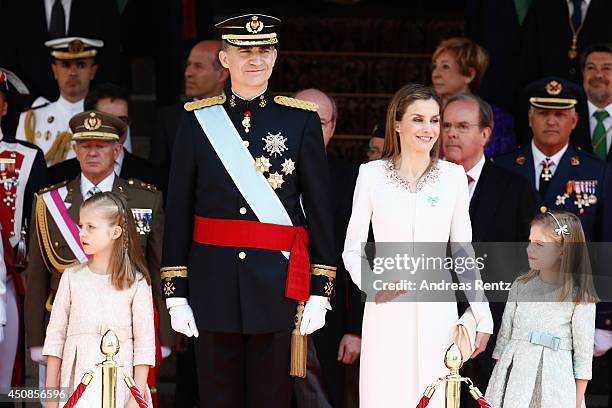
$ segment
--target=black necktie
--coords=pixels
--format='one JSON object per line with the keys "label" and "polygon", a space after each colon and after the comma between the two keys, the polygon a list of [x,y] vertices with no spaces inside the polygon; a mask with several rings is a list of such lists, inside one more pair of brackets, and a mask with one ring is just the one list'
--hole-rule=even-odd
{"label": "black necktie", "polygon": [[582,0],[572,0],[574,8],[574,9],[572,17],[572,23],[575,30],[577,30],[580,26],[582,23]]}
{"label": "black necktie", "polygon": [[52,8],[50,24],[49,33],[51,39],[66,37],[65,14],[64,8],[60,0],[55,0]]}

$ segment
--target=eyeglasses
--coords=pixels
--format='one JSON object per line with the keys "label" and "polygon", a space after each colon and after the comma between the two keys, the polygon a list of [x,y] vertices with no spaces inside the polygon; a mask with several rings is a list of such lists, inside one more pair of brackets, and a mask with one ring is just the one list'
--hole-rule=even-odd
{"label": "eyeglasses", "polygon": [[480,124],[472,124],[468,122],[443,122],[442,125],[442,130],[446,132],[447,132],[451,131],[453,127],[460,133],[467,133],[471,127],[475,126],[479,128]]}

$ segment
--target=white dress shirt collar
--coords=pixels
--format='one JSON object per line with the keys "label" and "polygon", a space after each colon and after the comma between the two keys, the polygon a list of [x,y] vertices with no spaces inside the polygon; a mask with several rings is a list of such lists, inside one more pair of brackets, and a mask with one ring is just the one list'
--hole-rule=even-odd
{"label": "white dress shirt collar", "polygon": [[84,111],[84,99],[80,100],[76,102],[71,102],[67,100],[61,95],[57,101],[57,105],[62,109],[71,114],[71,117],[76,114]]}
{"label": "white dress shirt collar", "polygon": [[473,182],[469,183],[468,187],[469,189],[469,193],[470,201],[472,197],[481,174],[486,161],[484,154],[483,154],[478,162],[469,170],[465,173],[473,179]]}
{"label": "white dress shirt collar", "polygon": [[[582,18],[582,22],[584,22],[591,0],[582,0],[581,5]],[[574,8],[573,1],[571,0],[567,0],[567,3],[569,11],[570,16],[573,15]]]}
{"label": "white dress shirt collar", "polygon": [[95,185],[103,192],[113,191],[112,190],[114,182],[116,176],[114,172],[110,172],[112,173],[104,179],[97,185],[93,184],[82,172],[81,175],[81,193],[84,200],[90,197],[89,192]]}

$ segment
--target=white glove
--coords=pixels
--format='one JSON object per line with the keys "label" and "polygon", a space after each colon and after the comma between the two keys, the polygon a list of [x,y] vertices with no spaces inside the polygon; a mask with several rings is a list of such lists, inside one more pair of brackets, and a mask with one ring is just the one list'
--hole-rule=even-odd
{"label": "white glove", "polygon": [[172,351],[173,350],[169,347],[165,346],[160,346],[162,359],[164,359],[170,356]]}
{"label": "white glove", "polygon": [[31,359],[35,362],[39,364],[44,365],[46,366],[47,362],[47,356],[42,355],[43,350],[43,346],[37,346],[33,347],[30,347]]}
{"label": "white glove", "polygon": [[0,325],[0,342],[1,344],[4,340],[4,325]]}
{"label": "white glove", "polygon": [[321,328],[325,325],[325,319],[326,311],[331,309],[328,297],[312,295],[307,302],[304,309],[300,326],[300,333],[303,335],[307,335],[312,333]]}
{"label": "white glove", "polygon": [[171,319],[171,326],[174,331],[181,333],[188,337],[198,337],[199,333],[195,321],[192,310],[189,305],[186,298],[167,298],[166,303]]}

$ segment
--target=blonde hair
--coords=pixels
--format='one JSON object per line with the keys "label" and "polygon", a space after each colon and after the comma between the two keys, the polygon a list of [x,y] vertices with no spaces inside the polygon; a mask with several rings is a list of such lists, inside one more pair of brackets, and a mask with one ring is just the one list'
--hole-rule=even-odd
{"label": "blonde hair", "polygon": [[470,91],[475,91],[479,86],[485,74],[489,64],[489,58],[488,51],[468,38],[462,37],[452,37],[441,42],[432,55],[432,62],[436,60],[442,53],[447,52],[451,53],[454,57],[458,65],[462,75],[466,76],[470,76],[470,70],[474,70],[475,75],[473,80],[469,84]]}
{"label": "blonde hair", "polygon": [[[538,225],[547,230],[556,243],[561,244],[562,250],[560,271],[561,275],[561,282],[560,301],[566,301],[571,299],[574,303],[594,303],[599,300],[594,287],[590,261],[585,237],[580,220],[576,215],[563,211],[552,211],[545,213],[539,214],[532,220],[531,225]],[[523,283],[527,282],[539,274],[538,270],[531,270],[517,279]],[[554,231],[566,225],[568,234],[559,234]]]}
{"label": "blonde hair", "polygon": [[119,226],[122,230],[121,236],[114,241],[112,255],[110,265],[112,285],[119,290],[125,289],[130,287],[135,283],[138,273],[142,274],[149,285],[151,283],[150,278],[138,240],[134,220],[126,203],[124,198],[119,194],[112,192],[104,192],[93,195],[82,204],[81,209],[91,208],[96,210],[113,226]]}
{"label": "blonde hair", "polygon": [[[433,100],[441,107],[440,100],[433,88],[418,84],[411,83],[406,85],[396,92],[391,101],[387,111],[384,144],[381,158],[395,161],[401,153],[400,135],[396,130],[396,122],[401,121],[408,107],[415,102],[420,100],[424,101]],[[439,136],[430,152],[431,161],[426,172],[438,161],[441,139]]]}

